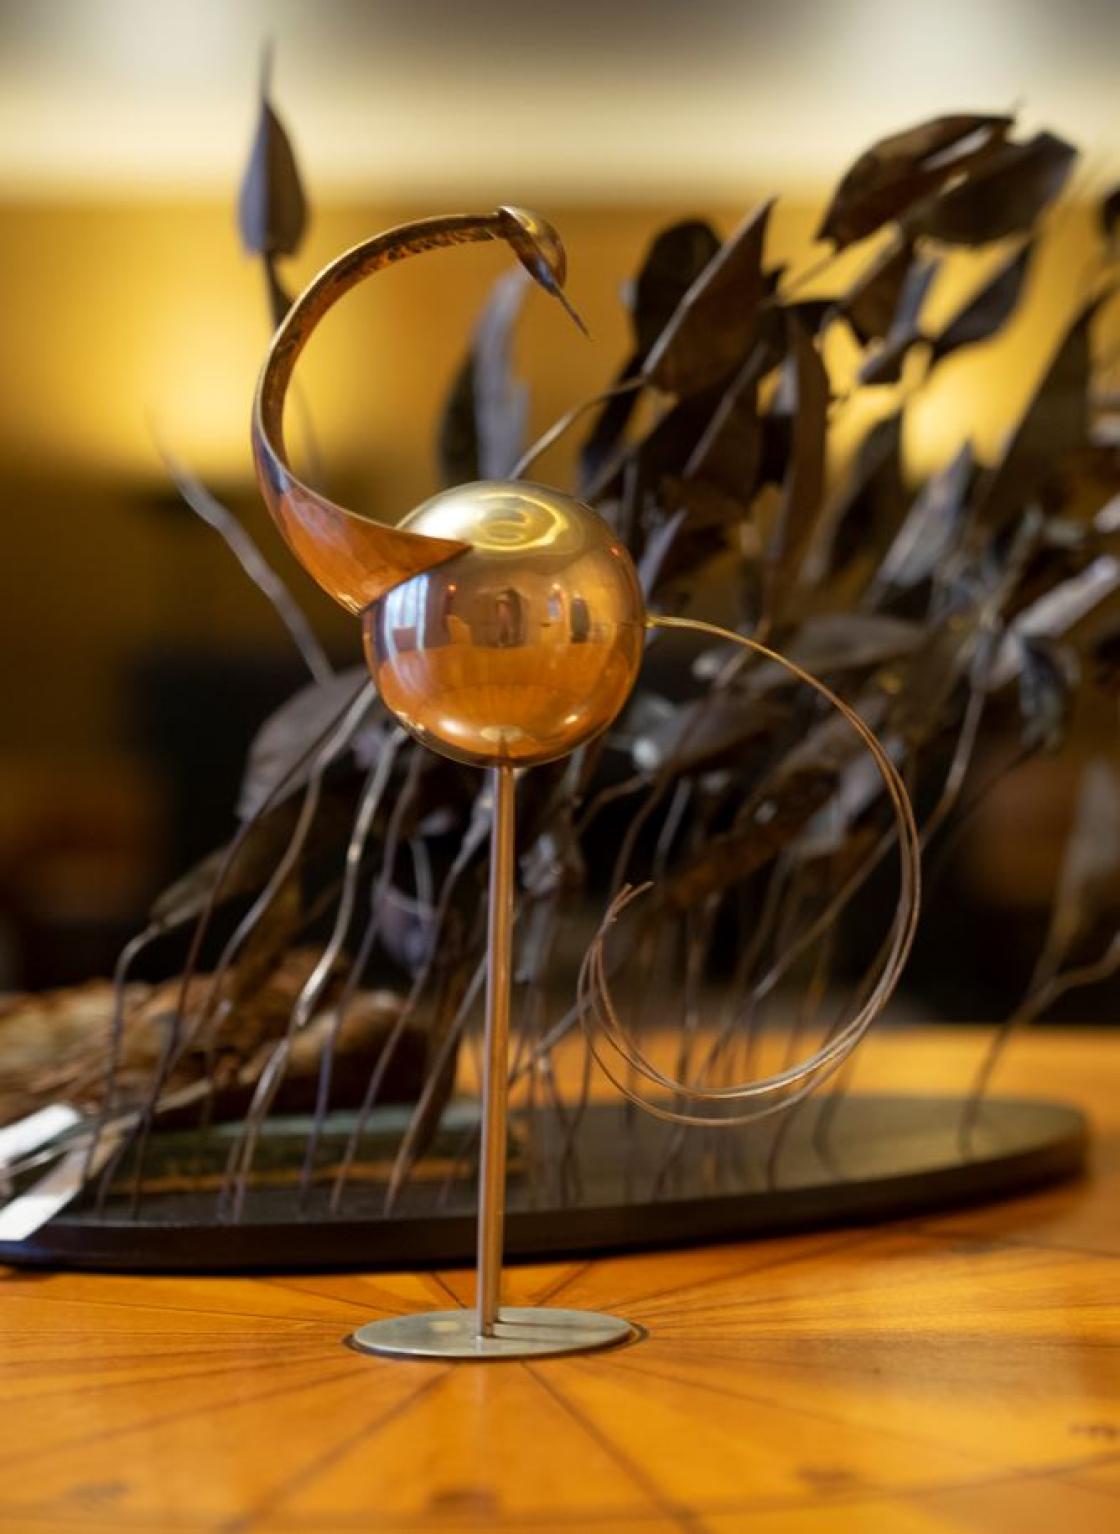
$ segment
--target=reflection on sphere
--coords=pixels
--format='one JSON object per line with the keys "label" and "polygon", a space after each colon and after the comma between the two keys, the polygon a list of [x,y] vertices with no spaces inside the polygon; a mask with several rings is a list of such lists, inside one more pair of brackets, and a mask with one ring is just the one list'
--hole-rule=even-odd
{"label": "reflection on sphere", "polygon": [[599,516],[568,495],[529,483],[483,482],[445,491],[410,515],[402,525],[412,532],[470,543],[470,550],[393,588],[367,611],[362,622],[367,658],[382,701],[412,734],[436,751],[468,763],[532,765],[558,758],[596,735],[618,715],[633,686],[642,653],[644,618],[642,597],[631,558]]}

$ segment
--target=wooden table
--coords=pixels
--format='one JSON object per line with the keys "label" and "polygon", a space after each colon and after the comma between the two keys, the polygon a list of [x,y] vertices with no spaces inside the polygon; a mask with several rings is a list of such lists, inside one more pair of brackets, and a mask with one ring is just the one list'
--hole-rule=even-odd
{"label": "wooden table", "polygon": [[[621,1351],[571,1360],[474,1366],[386,1362],[346,1351],[341,1338],[368,1317],[467,1300],[472,1286],[464,1273],[209,1280],[3,1273],[0,1277],[0,1529],[36,1534],[242,1530],[316,1534],[367,1530],[692,1531],[696,1534],[945,1534],[1116,1534],[1120,1513],[1120,1037],[1067,1030],[1033,1034],[1015,1047],[997,1083],[1010,1091],[1064,1096],[1090,1107],[1100,1135],[1092,1178],[999,1206],[883,1227],[665,1254],[518,1268],[509,1274],[508,1299],[618,1310],[649,1334]],[[863,1084],[959,1089],[982,1044],[979,1032],[889,1035],[870,1046],[859,1067]]]}

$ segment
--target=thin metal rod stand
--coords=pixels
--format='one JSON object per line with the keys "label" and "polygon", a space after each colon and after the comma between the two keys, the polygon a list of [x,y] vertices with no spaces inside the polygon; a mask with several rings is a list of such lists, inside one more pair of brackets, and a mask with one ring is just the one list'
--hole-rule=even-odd
{"label": "thin metal rod stand", "polygon": [[349,1341],[356,1349],[388,1357],[493,1360],[585,1352],[632,1340],[635,1330],[623,1319],[599,1313],[536,1307],[501,1307],[508,1120],[509,1048],[515,872],[515,775],[513,766],[503,764],[490,769],[493,798],[493,824],[489,881],[488,950],[477,1239],[477,1289],[475,1310],[411,1314],[374,1321],[360,1328]]}
{"label": "thin metal rod stand", "polygon": [[482,1111],[477,1242],[477,1328],[479,1336],[492,1337],[499,1317],[502,1273],[508,1117],[509,1047],[515,862],[515,778],[512,766],[505,764],[489,769],[493,800],[493,825],[489,874],[488,957],[482,1091]]}

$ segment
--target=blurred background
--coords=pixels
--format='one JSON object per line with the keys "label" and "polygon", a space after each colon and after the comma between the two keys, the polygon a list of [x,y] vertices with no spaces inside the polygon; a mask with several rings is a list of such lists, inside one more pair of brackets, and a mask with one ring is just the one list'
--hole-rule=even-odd
{"label": "blurred background", "polygon": [[[296,288],[343,246],[408,217],[516,202],[541,210],[562,230],[570,254],[570,292],[595,338],[586,343],[544,299],[530,298],[518,345],[537,428],[608,382],[625,353],[627,328],[619,289],[659,227],[698,214],[726,233],[764,196],[778,193],[767,258],[807,270],[820,255],[811,238],[831,186],[872,139],[938,112],[1019,110],[1026,128],[1051,127],[1084,151],[1071,188],[1051,214],[1023,304],[1004,335],[947,362],[907,412],[905,466],[915,484],[942,465],[970,431],[982,456],[995,454],[1076,307],[1098,237],[1096,203],[1120,177],[1120,122],[1115,109],[1120,18],[1113,0],[946,0],[920,7],[870,0],[511,3],[507,0],[0,0],[0,276],[4,305],[0,423],[4,519],[0,741],[0,989],[54,986],[106,973],[158,888],[229,834],[244,749],[259,723],[304,678],[283,629],[217,537],[181,504],[159,460],[157,438],[240,514],[303,602],[338,661],[357,659],[357,627],[316,592],[285,552],[258,504],[247,447],[248,404],[271,327],[260,267],[240,250],[235,198],[253,130],[262,45],[274,47],[273,96],[293,138],[314,211],[309,236],[285,276]],[[393,521],[437,488],[433,443],[438,411],[502,256],[479,246],[388,272],[327,319],[301,367],[301,385],[336,498]],[[1100,696],[1081,704],[1071,746],[1012,777],[970,829],[911,971],[907,1004],[918,1015],[976,1019],[1006,1012],[1022,987],[1045,920],[1080,760],[1117,747],[1115,706]],[[974,280],[966,254],[930,295],[930,316],[949,315]],[[842,475],[845,451],[882,401],[848,412],[832,469]],[[1112,1021],[1113,997],[1102,987],[1074,997],[1077,1016]],[[1102,358],[1117,351],[1116,319],[1097,331]],[[565,484],[568,460],[558,451],[541,475]]]}

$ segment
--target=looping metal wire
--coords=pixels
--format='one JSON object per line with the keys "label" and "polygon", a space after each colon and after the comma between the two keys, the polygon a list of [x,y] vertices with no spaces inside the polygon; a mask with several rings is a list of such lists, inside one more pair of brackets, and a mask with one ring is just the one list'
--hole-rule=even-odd
{"label": "looping metal wire", "polygon": [[[878,978],[857,1013],[803,1061],[757,1080],[713,1088],[677,1079],[655,1066],[628,1034],[616,1011],[606,972],[603,937],[624,909],[652,886],[626,887],[613,901],[583,960],[578,983],[577,1013],[593,1057],[619,1092],[646,1112],[673,1123],[705,1127],[744,1125],[788,1108],[819,1086],[846,1061],[894,993],[912,945],[920,907],[920,842],[911,804],[901,777],[875,734],[854,710],[811,673],[763,643],[703,621],[669,617],[649,617],[650,626],[704,634],[736,644],[778,665],[815,691],[847,721],[873,759],[891,803],[898,835],[901,891]],[[615,1061],[627,1068],[631,1079],[694,1104],[713,1104],[713,1112],[689,1111],[649,1098],[624,1078]],[[718,1112],[719,1103],[732,1108],[749,1103],[742,1111]]]}

